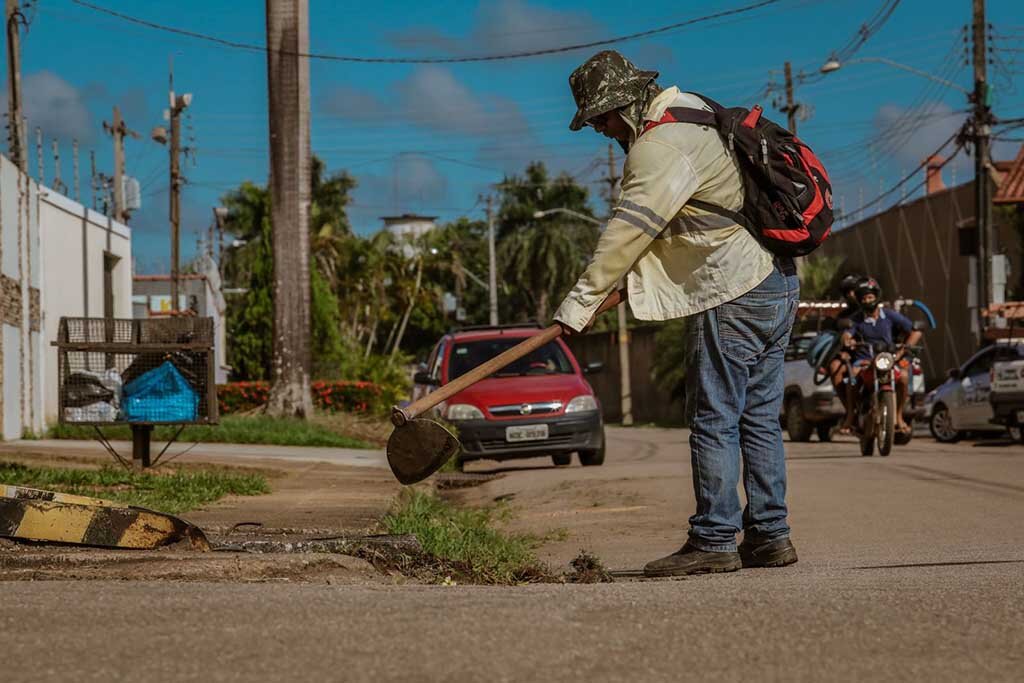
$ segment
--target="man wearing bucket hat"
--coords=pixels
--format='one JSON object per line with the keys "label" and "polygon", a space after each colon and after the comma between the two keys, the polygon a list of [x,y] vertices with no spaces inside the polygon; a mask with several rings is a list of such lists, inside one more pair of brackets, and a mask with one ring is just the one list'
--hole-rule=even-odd
{"label": "man wearing bucket hat", "polygon": [[[640,70],[615,51],[601,51],[571,74],[569,82],[578,109],[569,126],[575,131],[589,125],[627,150],[618,202],[591,261],[554,316],[568,335],[583,330],[617,282],[625,275],[632,314],[644,321],[687,317],[687,412],[696,507],[685,544],[679,551],[649,563],[644,570],[648,577],[734,571],[744,567],[784,566],[798,561],[787,521],[785,460],[778,416],[783,388],[783,359],[800,292],[792,259],[775,257],[745,228],[729,218],[693,205],[721,207],[734,213],[744,205],[743,180],[719,133],[710,126],[691,124],[659,125],[668,107],[712,110],[703,99],[673,87],[662,89],[656,82],[657,72]],[[742,509],[737,491],[742,469],[747,505]],[[742,545],[735,541],[742,530]]]}

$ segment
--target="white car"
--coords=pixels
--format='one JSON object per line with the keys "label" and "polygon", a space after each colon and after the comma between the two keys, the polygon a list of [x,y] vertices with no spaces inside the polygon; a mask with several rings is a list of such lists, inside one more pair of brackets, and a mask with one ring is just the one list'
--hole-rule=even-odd
{"label": "white car", "polygon": [[843,418],[845,411],[829,380],[818,386],[813,379],[815,372],[806,359],[808,351],[817,333],[793,334],[786,351],[784,367],[784,395],[780,417],[791,441],[805,442],[810,440],[812,434],[817,433],[820,441],[829,441],[833,430]]}
{"label": "white car", "polygon": [[979,350],[960,367],[949,370],[949,379],[926,396],[925,403],[925,412],[932,436],[942,443],[951,443],[963,438],[967,432],[987,432],[998,433],[1005,432],[1005,427],[993,423],[994,413],[990,398],[993,365],[997,359],[1002,360],[1011,343],[1019,354],[1024,355],[1024,347],[1017,341],[1001,341]]}

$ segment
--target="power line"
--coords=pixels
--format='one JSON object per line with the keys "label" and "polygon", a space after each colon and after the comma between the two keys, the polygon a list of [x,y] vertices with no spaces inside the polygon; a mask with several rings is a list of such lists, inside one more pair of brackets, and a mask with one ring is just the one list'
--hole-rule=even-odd
{"label": "power line", "polygon": [[230,48],[264,53],[273,51],[285,55],[328,61],[365,63],[424,64],[482,62],[525,58],[567,52],[619,43],[668,32],[694,25],[744,13],[781,2],[781,0],[762,0],[749,5],[706,15],[648,30],[613,38],[571,45],[506,54],[462,57],[405,58],[399,57],[365,57],[319,53],[293,53],[286,51],[275,51],[263,45],[235,41],[211,35],[161,24],[129,15],[82,0],[72,0],[73,4],[132,23],[152,29],[196,39]]}
{"label": "power line", "polygon": [[[878,204],[902,187],[913,178],[932,161],[932,157],[939,154],[962,133],[958,130],[951,136],[938,148],[924,160],[921,164],[890,188],[859,208],[852,212],[848,212],[838,216],[838,220],[844,219],[850,215],[857,215],[865,210]],[[941,169],[956,157],[958,152],[963,149],[963,143],[959,142],[956,146],[952,154],[935,168]],[[924,184],[923,182],[910,190],[911,193]]]}

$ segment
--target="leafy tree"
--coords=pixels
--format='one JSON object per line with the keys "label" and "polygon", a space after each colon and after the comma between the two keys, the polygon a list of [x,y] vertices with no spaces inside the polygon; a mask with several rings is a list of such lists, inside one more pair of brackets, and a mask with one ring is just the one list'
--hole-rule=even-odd
{"label": "leafy tree", "polygon": [[801,298],[809,300],[830,298],[838,283],[839,271],[844,259],[840,257],[832,257],[819,255],[805,260],[801,265],[800,273],[801,293]]}
{"label": "leafy tree", "polygon": [[524,175],[507,177],[501,186],[501,205],[498,214],[499,263],[503,284],[500,300],[502,320],[523,320],[531,318],[547,323],[554,307],[568,291],[581,273],[596,244],[598,233],[597,226],[562,212],[556,212],[540,219],[534,218],[535,212],[563,208],[593,217],[588,201],[589,192],[566,173],[551,179],[543,163],[534,161],[527,168]]}

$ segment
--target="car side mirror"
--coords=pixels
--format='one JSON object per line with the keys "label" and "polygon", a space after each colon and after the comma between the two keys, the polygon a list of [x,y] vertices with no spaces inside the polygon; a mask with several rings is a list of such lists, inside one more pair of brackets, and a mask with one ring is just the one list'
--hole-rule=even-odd
{"label": "car side mirror", "polygon": [[414,374],[414,382],[417,384],[436,386],[440,384],[438,380],[430,375],[429,372],[419,371]]}
{"label": "car side mirror", "polygon": [[595,361],[590,363],[583,368],[583,373],[588,375],[598,373],[603,371],[604,367],[603,362],[599,361]]}
{"label": "car side mirror", "polygon": [[960,379],[961,375],[961,372],[959,368],[953,368],[948,371],[948,375],[949,379],[954,380]]}

